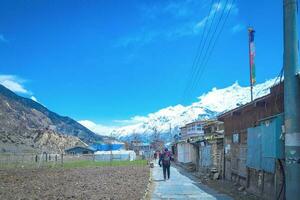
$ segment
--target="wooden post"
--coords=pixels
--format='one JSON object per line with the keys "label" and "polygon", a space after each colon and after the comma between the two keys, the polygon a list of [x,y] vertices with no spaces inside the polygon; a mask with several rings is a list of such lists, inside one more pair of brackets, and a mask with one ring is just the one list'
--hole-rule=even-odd
{"label": "wooden post", "polygon": [[250,186],[250,171],[249,167],[246,167],[247,174],[246,175],[246,188],[249,188]]}
{"label": "wooden post", "polygon": [[217,150],[219,155],[218,168],[219,176],[222,177],[222,174],[220,172],[222,171],[223,174],[222,162],[223,160],[222,161],[223,157],[222,159],[223,155],[222,154],[222,150]]}
{"label": "wooden post", "polygon": [[63,166],[63,152],[61,155],[61,166]]}
{"label": "wooden post", "polygon": [[278,191],[277,183],[278,185],[277,180],[277,158],[275,161],[275,170],[274,179],[275,193],[275,197],[277,197],[278,193],[277,195]]}
{"label": "wooden post", "polygon": [[10,157],[9,153],[6,157],[6,163],[8,166],[9,160],[9,155]]}
{"label": "wooden post", "polygon": [[225,179],[225,175],[226,177],[225,173],[226,169],[226,160],[225,155],[226,157],[225,148],[225,141],[223,137],[223,148],[222,152],[223,154],[222,159],[223,157],[222,163],[223,167],[222,168],[222,174],[224,181]]}

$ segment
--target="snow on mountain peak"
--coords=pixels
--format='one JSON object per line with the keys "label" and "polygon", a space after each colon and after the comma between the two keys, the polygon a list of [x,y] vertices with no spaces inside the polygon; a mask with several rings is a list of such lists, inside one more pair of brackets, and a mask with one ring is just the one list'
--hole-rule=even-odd
{"label": "snow on mountain peak", "polygon": [[[156,112],[148,114],[147,116],[137,116],[127,121],[133,121],[135,124],[107,129],[108,130],[112,130],[112,135],[119,137],[127,137],[133,134],[138,134],[146,136],[152,134],[155,130],[159,133],[169,133],[170,128],[178,130],[178,128],[190,122],[200,119],[206,119],[214,117],[219,113],[233,109],[250,101],[250,87],[241,87],[237,81],[232,85],[226,88],[218,89],[215,87],[210,91],[199,96],[197,101],[188,106],[178,105],[166,107]],[[269,93],[269,88],[275,84],[276,79],[272,79],[257,85],[253,88],[254,98],[258,98]],[[88,127],[92,129],[97,125],[91,124],[94,126]],[[102,125],[100,129],[103,129]]]}

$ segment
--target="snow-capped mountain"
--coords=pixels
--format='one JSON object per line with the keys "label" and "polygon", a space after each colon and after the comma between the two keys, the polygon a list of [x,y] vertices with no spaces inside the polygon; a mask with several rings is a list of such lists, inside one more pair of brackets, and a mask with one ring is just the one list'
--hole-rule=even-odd
{"label": "snow-capped mountain", "polygon": [[[170,128],[173,129],[178,130],[178,128],[188,123],[198,119],[206,119],[214,117],[218,114],[225,111],[233,109],[240,105],[247,104],[250,100],[250,88],[240,86],[237,82],[232,85],[228,87],[221,89],[214,88],[209,92],[204,94],[199,97],[199,101],[192,104],[193,105],[185,106],[180,105],[172,106],[162,109],[154,113],[151,113],[147,116],[142,118],[141,122],[136,124],[119,128],[113,130],[113,134],[120,137],[131,135],[134,133],[137,134],[144,134],[148,135],[153,133],[156,128],[158,133],[170,133]],[[254,88],[254,99],[265,95],[269,93],[269,88],[274,84],[275,80],[273,79],[261,84],[256,85]]]}
{"label": "snow-capped mountain", "polygon": [[[221,113],[233,109],[250,101],[250,88],[240,86],[237,82],[230,86],[222,89],[214,88],[210,91],[198,97],[198,101],[188,106],[179,105],[171,106],[162,109],[156,112],[148,114],[147,116],[137,116],[130,120],[136,124],[119,127],[112,127],[103,129],[102,125],[93,124],[93,126],[89,126],[86,120],[79,122],[86,126],[95,132],[104,133],[100,131],[104,129],[106,133],[122,139],[127,139],[138,136],[145,140],[151,139],[155,131],[163,137],[170,137],[170,128],[173,135],[174,134],[178,133],[180,127],[195,120],[212,118]],[[265,95],[269,93],[269,89],[274,85],[276,81],[274,78],[263,83],[256,85],[253,90],[254,98],[257,98]]]}

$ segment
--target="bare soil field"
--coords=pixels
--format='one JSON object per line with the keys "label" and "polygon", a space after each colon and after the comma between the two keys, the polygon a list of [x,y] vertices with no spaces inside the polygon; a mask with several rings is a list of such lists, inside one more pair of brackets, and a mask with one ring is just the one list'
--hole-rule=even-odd
{"label": "bare soil field", "polygon": [[105,167],[81,168],[70,169],[56,168],[32,169],[0,169],[0,199],[6,200],[15,199],[21,200],[34,199],[92,199],[90,200],[99,199],[142,199],[149,180],[149,166],[107,166]]}

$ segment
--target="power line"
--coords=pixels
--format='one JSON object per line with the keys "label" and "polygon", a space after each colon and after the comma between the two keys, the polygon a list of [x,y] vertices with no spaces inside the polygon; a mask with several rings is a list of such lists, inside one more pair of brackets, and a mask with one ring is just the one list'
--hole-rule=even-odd
{"label": "power line", "polygon": [[[202,70],[200,71],[198,79],[197,79],[193,89],[195,88],[196,89],[200,82],[207,65],[208,62],[211,56],[217,42],[223,30],[228,18],[234,4],[235,0],[233,0],[231,3],[222,25],[214,41],[211,49],[209,49],[209,47],[207,52],[210,52],[206,55],[209,55],[205,58],[204,58],[202,63],[203,65]],[[217,32],[218,26],[219,25],[224,14],[224,12],[227,8],[228,0],[227,0],[222,13],[220,19],[216,28],[214,34]]]}
{"label": "power line", "polygon": [[[207,17],[205,21],[203,26],[204,26],[202,33],[202,36],[199,44],[198,45],[196,52],[196,54],[193,61],[192,68],[189,74],[188,78],[188,82],[187,86],[191,84],[191,80],[193,79],[194,74],[193,72],[195,71],[196,63],[197,63],[200,56],[203,48],[202,48],[200,52],[200,47],[201,49],[203,41],[206,31],[207,27],[206,25],[209,20],[208,19],[211,14],[212,9],[214,5],[214,0],[212,0],[211,3],[209,11],[207,15],[205,16]],[[186,87],[183,94],[182,101],[183,101],[187,92],[188,88],[189,87]]]}
{"label": "power line", "polygon": [[200,64],[200,68],[199,66],[197,73],[196,71],[196,76],[197,78],[194,85],[192,85],[191,92],[193,91],[195,87],[197,87],[200,77],[197,77],[200,75],[201,77],[204,70],[204,63],[206,59],[211,46],[211,44],[218,29],[218,27],[222,19],[228,3],[228,0],[226,0],[226,2],[222,11],[219,19],[215,28],[214,33],[213,31],[213,36],[210,38],[207,49],[205,52],[204,56],[201,63]]}
{"label": "power line", "polygon": [[[199,54],[197,55],[196,55],[194,64],[195,64],[191,72],[192,76],[189,80],[189,82],[185,90],[183,98],[185,100],[186,97],[188,97],[188,93],[190,88],[190,85],[193,85],[193,83],[195,80],[194,73],[192,73],[196,70],[197,72],[197,67],[195,66],[198,66],[199,61],[202,56],[204,49],[205,45],[206,47],[207,40],[209,37],[214,20],[216,16],[217,10],[214,11],[212,19],[211,17],[211,13],[214,5],[215,5],[213,0],[211,3],[211,7],[206,19],[204,27],[205,31],[206,29],[206,23],[210,20],[211,22],[209,26],[209,28],[207,33],[205,36],[205,32],[203,32],[203,36],[201,42],[199,46],[203,46],[202,47]],[[221,5],[220,4],[220,0],[218,0],[217,6]],[[202,43],[202,42],[205,37],[204,43]],[[218,9],[218,8],[219,7],[215,8]],[[201,45],[202,44],[204,45]]]}
{"label": "power line", "polygon": [[[197,87],[199,80],[199,75],[202,76],[201,74],[203,73],[205,67],[204,63],[205,63],[208,57],[206,56],[210,56],[211,53],[215,45],[216,41],[215,39],[214,41],[215,35],[217,32],[219,26],[223,18],[224,14],[227,9],[228,4],[228,0],[226,0],[226,2],[222,10],[221,14],[213,32],[213,33],[209,40],[208,45],[205,52],[203,57],[194,77],[197,78],[191,83],[193,83],[189,91],[188,96],[192,93],[195,87]],[[222,30],[230,12],[233,4],[234,0],[233,0],[229,9],[228,10],[226,17],[222,26],[216,38],[218,39],[219,35]],[[211,45],[214,40],[213,46],[213,48],[211,48]],[[219,7],[220,5],[220,1],[218,5]],[[216,10],[215,13],[217,12]]]}

